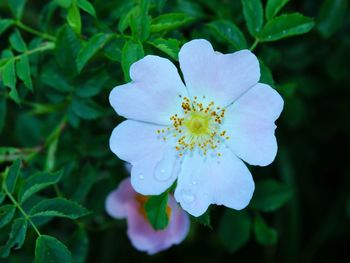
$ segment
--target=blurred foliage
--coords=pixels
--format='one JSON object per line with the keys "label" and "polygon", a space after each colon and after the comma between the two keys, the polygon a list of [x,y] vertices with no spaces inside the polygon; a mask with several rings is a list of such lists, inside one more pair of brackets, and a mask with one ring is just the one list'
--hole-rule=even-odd
{"label": "blurred foliage", "polygon": [[[350,258],[348,247],[350,240],[350,172],[347,143],[350,132],[349,114],[350,49],[350,12],[347,0],[244,0],[240,1],[140,0],[53,0],[49,1],[1,0],[0,5],[0,184],[0,262],[56,262],[81,262],[178,261],[229,262],[235,260],[254,262],[343,262]],[[164,56],[177,63],[177,54],[182,44],[194,38],[209,39],[217,51],[225,53],[245,48],[252,48],[259,58],[261,66],[261,82],[268,83],[279,91],[285,101],[285,107],[278,124],[277,135],[280,149],[275,163],[265,168],[251,167],[256,184],[256,191],[250,206],[241,212],[215,207],[199,218],[193,218],[190,234],[184,243],[152,257],[134,250],[127,239],[125,222],[110,219],[104,211],[104,202],[107,195],[127,175],[123,163],[110,152],[108,142],[111,131],[121,120],[108,104],[108,95],[112,87],[129,81],[129,65],[149,53]],[[163,212],[155,209],[165,203],[161,197],[152,197],[146,206],[147,215],[155,227],[162,228],[167,222]],[[306,35],[290,38],[311,31]]]}

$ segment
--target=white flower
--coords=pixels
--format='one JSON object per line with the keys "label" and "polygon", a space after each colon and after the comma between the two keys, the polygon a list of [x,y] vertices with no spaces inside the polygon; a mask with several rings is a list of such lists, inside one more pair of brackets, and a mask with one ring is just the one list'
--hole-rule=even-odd
{"label": "white flower", "polygon": [[133,64],[130,69],[131,82],[114,88],[110,94],[110,103],[118,114],[128,119],[115,128],[110,139],[111,150],[120,158],[132,164],[131,183],[136,191],[144,195],[158,195],[171,186],[177,178],[175,198],[187,212],[198,217],[205,212],[210,204],[224,205],[234,209],[242,209],[250,202],[254,189],[254,182],[248,169],[242,160],[251,165],[266,166],[274,160],[277,150],[277,144],[274,132],[276,128],[274,122],[279,116],[283,107],[283,101],[279,94],[268,85],[259,83],[260,75],[259,63],[254,54],[247,50],[243,50],[230,54],[222,54],[215,52],[208,41],[200,39],[188,42],[181,49],[179,55],[180,66],[186,86],[182,81],[175,66],[169,60],[156,56],[147,56]]}

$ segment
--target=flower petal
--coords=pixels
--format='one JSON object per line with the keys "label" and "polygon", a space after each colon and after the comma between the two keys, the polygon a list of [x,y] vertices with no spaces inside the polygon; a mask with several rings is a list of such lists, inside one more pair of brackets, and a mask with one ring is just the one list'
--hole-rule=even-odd
{"label": "flower petal", "polygon": [[115,218],[125,218],[127,215],[127,209],[126,207],[129,201],[133,199],[135,195],[135,191],[132,189],[129,178],[126,178],[128,179],[124,179],[119,185],[118,188],[111,192],[108,196],[106,200],[105,206],[107,211],[109,215]]}
{"label": "flower petal", "polygon": [[[156,195],[165,191],[175,180],[177,176],[176,169],[177,171],[177,158],[175,150],[170,141],[165,141],[156,132],[161,126],[129,120],[127,120],[118,125],[113,131],[110,140],[110,149],[121,159],[131,163],[131,184],[136,191],[144,195]],[[164,165],[161,177],[156,174],[158,167]]]}
{"label": "flower petal", "polygon": [[274,122],[279,116],[283,108],[283,100],[277,92],[269,86],[265,84],[258,83],[231,105],[227,110],[225,114],[225,118],[222,129],[227,131],[230,138],[227,143],[236,155],[251,165],[257,165],[264,166],[270,164],[275,158],[277,151],[277,142],[274,134],[276,126]]}
{"label": "flower petal", "polygon": [[165,125],[170,124],[170,117],[181,110],[180,104],[181,102],[180,94],[184,95],[186,90],[175,66],[169,60],[157,56],[149,55],[138,61],[133,64],[130,69],[131,82],[127,84],[115,87],[111,92],[109,97],[110,103],[118,114],[127,118]]}
{"label": "flower petal", "polygon": [[190,154],[184,158],[183,166],[181,172],[178,176],[177,187],[175,191],[175,198],[187,212],[195,216],[200,216],[205,212],[210,204],[224,205],[231,208],[239,210],[247,206],[252,196],[254,189],[254,182],[248,169],[243,162],[234,155],[229,148],[222,147],[219,151],[222,156],[203,156],[197,153]]}
{"label": "flower petal", "polygon": [[248,50],[243,50],[230,54],[222,54],[214,51],[210,43],[203,39],[197,39],[186,43],[181,49],[179,55],[180,66],[184,76],[185,82],[191,96],[203,97],[204,96],[223,107],[231,103],[242,94],[259,81],[260,73],[259,62],[255,55]]}
{"label": "flower petal", "polygon": [[134,247],[141,251],[145,251],[149,254],[154,254],[167,249],[174,244],[178,244],[184,240],[188,233],[190,224],[189,218],[185,212],[179,208],[172,196],[169,196],[169,204],[172,210],[171,215],[169,219],[169,225],[163,230],[155,231],[147,220],[143,215],[139,213],[139,210],[137,206],[129,207],[128,214],[128,235]]}

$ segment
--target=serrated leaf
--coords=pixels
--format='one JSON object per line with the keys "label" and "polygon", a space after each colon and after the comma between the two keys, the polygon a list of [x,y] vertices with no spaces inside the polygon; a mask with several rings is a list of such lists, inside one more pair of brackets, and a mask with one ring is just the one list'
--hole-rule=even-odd
{"label": "serrated leaf", "polygon": [[81,32],[81,18],[79,9],[75,2],[76,1],[74,1],[68,10],[67,17],[67,21],[69,26],[78,34],[82,33]]}
{"label": "serrated leaf", "polygon": [[213,33],[216,38],[217,39],[230,44],[236,49],[238,50],[247,48],[247,43],[243,33],[241,31],[233,22],[225,20],[218,20],[220,21],[215,21],[208,24],[209,27]]}
{"label": "serrated leaf", "polygon": [[26,3],[26,0],[7,0],[8,3],[11,11],[14,16],[19,20],[21,19],[23,12],[24,7]]}
{"label": "serrated leaf", "polygon": [[56,198],[52,199],[47,199],[42,201],[37,204],[31,209],[29,213],[31,217],[60,217],[72,219],[76,219],[90,214],[90,211],[83,207],[79,204],[73,201],[62,198]]}
{"label": "serrated leaf", "polygon": [[14,20],[10,19],[1,19],[0,22],[0,37],[2,33],[3,33],[10,27],[14,24]]}
{"label": "serrated leaf", "polygon": [[263,42],[274,41],[285,38],[306,33],[310,31],[313,27],[315,23],[312,18],[306,17],[299,13],[295,13],[291,14],[285,14],[274,18],[268,22],[258,36],[259,41]]}
{"label": "serrated leaf", "polygon": [[9,193],[11,193],[14,191],[18,177],[20,173],[20,169],[21,161],[18,159],[13,162],[6,174],[5,181],[6,188]]}
{"label": "serrated leaf", "polygon": [[10,98],[16,102],[18,105],[20,102],[20,101],[16,87],[16,80],[15,63],[14,59],[9,59],[5,65],[1,68],[1,76],[4,86],[10,88]]}
{"label": "serrated leaf", "polygon": [[178,55],[180,48],[180,44],[179,40],[175,39],[169,39],[158,38],[156,39],[148,42],[155,47],[168,55],[172,58],[177,61],[178,59]]}
{"label": "serrated leaf", "polygon": [[68,263],[72,262],[72,256],[70,252],[66,246],[55,238],[50,236],[44,235],[39,236],[36,241],[35,254],[35,263]]}
{"label": "serrated leaf", "polygon": [[137,6],[130,15],[129,20],[132,33],[133,36],[135,40],[145,41],[149,36],[150,34],[151,17],[148,15],[149,1],[147,0],[142,0],[140,5]]}
{"label": "serrated leaf", "polygon": [[30,66],[29,61],[27,56],[21,56],[16,62],[16,73],[19,79],[21,79],[25,85],[29,90],[31,90],[33,89],[32,85],[32,81],[30,71]]}
{"label": "serrated leaf", "polygon": [[220,223],[218,233],[221,240],[226,249],[231,253],[235,252],[247,243],[250,237],[251,233],[252,222],[251,218],[247,212],[243,211],[226,210]]}
{"label": "serrated leaf", "polygon": [[85,0],[77,0],[77,3],[79,7],[80,8],[91,15],[91,16],[96,17],[96,12],[94,7],[89,1]]}
{"label": "serrated leaf", "polygon": [[88,120],[90,120],[98,118],[102,116],[103,114],[102,110],[100,106],[90,99],[83,99],[75,96],[72,102],[72,109],[75,114],[81,118]]}
{"label": "serrated leaf", "polygon": [[13,205],[5,205],[0,207],[0,228],[1,228],[8,224],[12,219],[16,210],[16,207]]}
{"label": "serrated leaf", "polygon": [[263,25],[263,18],[264,20],[263,13],[263,7],[261,1],[262,0],[241,0],[243,7],[243,11],[244,17],[246,21],[248,29],[251,35],[256,37],[261,30]]}
{"label": "serrated leaf", "polygon": [[157,196],[151,196],[146,202],[144,206],[145,211],[148,219],[150,223],[155,230],[161,230],[166,228],[169,222],[169,218],[167,213],[168,199],[168,193],[166,192],[162,194]]}
{"label": "serrated leaf", "polygon": [[175,29],[188,24],[194,21],[195,19],[191,16],[185,13],[167,13],[169,14],[164,14],[152,19],[151,28],[151,32],[159,32],[171,30]]}
{"label": "serrated leaf", "polygon": [[43,71],[41,74],[41,81],[48,86],[53,88],[58,91],[63,92],[70,92],[72,89],[72,87],[67,81],[64,77],[64,75],[59,72],[57,68],[53,68],[49,66],[47,66]]}
{"label": "serrated leaf", "polygon": [[11,47],[15,50],[19,52],[25,52],[27,49],[26,43],[24,41],[19,31],[17,30],[15,30],[13,34],[10,35],[9,41],[11,45]]}
{"label": "serrated leaf", "polygon": [[256,188],[252,199],[250,205],[252,208],[260,211],[267,212],[273,211],[278,209],[288,202],[293,196],[293,192],[291,188],[279,182],[272,179],[266,179],[268,180],[261,181],[256,183]]}
{"label": "serrated leaf", "polygon": [[80,72],[86,64],[99,50],[103,48],[104,45],[111,39],[112,35],[103,33],[98,33],[89,40],[80,50],[76,59],[76,62],[79,73]]}
{"label": "serrated leaf", "polygon": [[77,55],[81,48],[81,43],[79,38],[69,26],[64,26],[59,32],[57,37],[56,44],[55,53],[56,59],[62,70],[65,74],[63,75],[70,77],[75,76],[77,73],[76,63],[71,62],[76,60]]}
{"label": "serrated leaf", "polygon": [[23,185],[19,192],[18,199],[21,204],[34,194],[51,185],[58,183],[62,176],[62,171],[58,171],[60,172],[53,173],[43,172],[37,173],[29,177],[25,180]]}
{"label": "serrated leaf", "polygon": [[120,18],[120,19],[118,23],[118,29],[122,34],[130,25],[130,19],[133,13],[136,12],[136,11],[138,7],[137,6],[132,8],[127,12],[123,13],[123,14]]}
{"label": "serrated leaf", "polygon": [[274,88],[275,88],[275,83],[273,78],[272,73],[270,70],[263,61],[259,59],[260,66],[260,70],[261,74],[260,81],[258,82],[263,83],[264,83],[269,85]]}
{"label": "serrated leaf", "polygon": [[18,218],[20,219],[16,219],[12,225],[11,231],[7,242],[4,246],[0,248],[0,257],[8,257],[10,253],[11,249],[20,249],[22,246],[24,242],[26,234],[27,228],[27,221],[22,218]]}
{"label": "serrated leaf", "polygon": [[323,37],[327,38],[334,34],[343,24],[344,18],[345,20],[348,4],[348,0],[324,0],[317,18],[317,28]]}
{"label": "serrated leaf", "polygon": [[58,5],[64,8],[69,8],[71,6],[72,2],[72,0],[54,0]]}
{"label": "serrated leaf", "polygon": [[122,68],[124,73],[124,77],[127,82],[131,80],[129,74],[129,70],[131,65],[135,62],[142,58],[143,58],[144,54],[142,43],[129,41],[125,43],[125,44],[122,51]]}
{"label": "serrated leaf", "polygon": [[122,49],[125,43],[125,39],[123,38],[115,38],[113,39],[107,43],[106,44],[103,51],[104,55],[110,60],[114,61],[121,62],[122,53]]}
{"label": "serrated leaf", "polygon": [[254,231],[257,242],[263,245],[275,245],[278,239],[278,232],[274,229],[268,226],[264,220],[260,215],[255,216],[254,225]]}
{"label": "serrated leaf", "polygon": [[[0,135],[4,127],[6,120],[7,107],[6,98],[5,96],[0,96]],[[0,163],[1,161],[1,156],[0,158]]]}
{"label": "serrated leaf", "polygon": [[267,20],[270,20],[277,15],[280,10],[290,1],[288,0],[268,0],[266,6],[265,15]]}

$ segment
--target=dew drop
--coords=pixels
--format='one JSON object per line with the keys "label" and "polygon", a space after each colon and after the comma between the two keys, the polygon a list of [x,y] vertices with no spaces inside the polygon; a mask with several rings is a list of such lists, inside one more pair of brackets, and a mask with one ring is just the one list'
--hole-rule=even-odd
{"label": "dew drop", "polygon": [[144,176],[141,172],[138,176],[139,179],[142,180],[144,179]]}
{"label": "dew drop", "polygon": [[156,179],[163,182],[169,180],[176,171],[176,158],[174,158],[175,154],[171,152],[171,153],[165,155],[163,159],[160,161],[158,163],[155,168],[154,173],[154,175],[155,179]]}
{"label": "dew drop", "polygon": [[192,203],[195,199],[195,195],[189,190],[182,190],[181,192],[182,198],[185,203]]}

